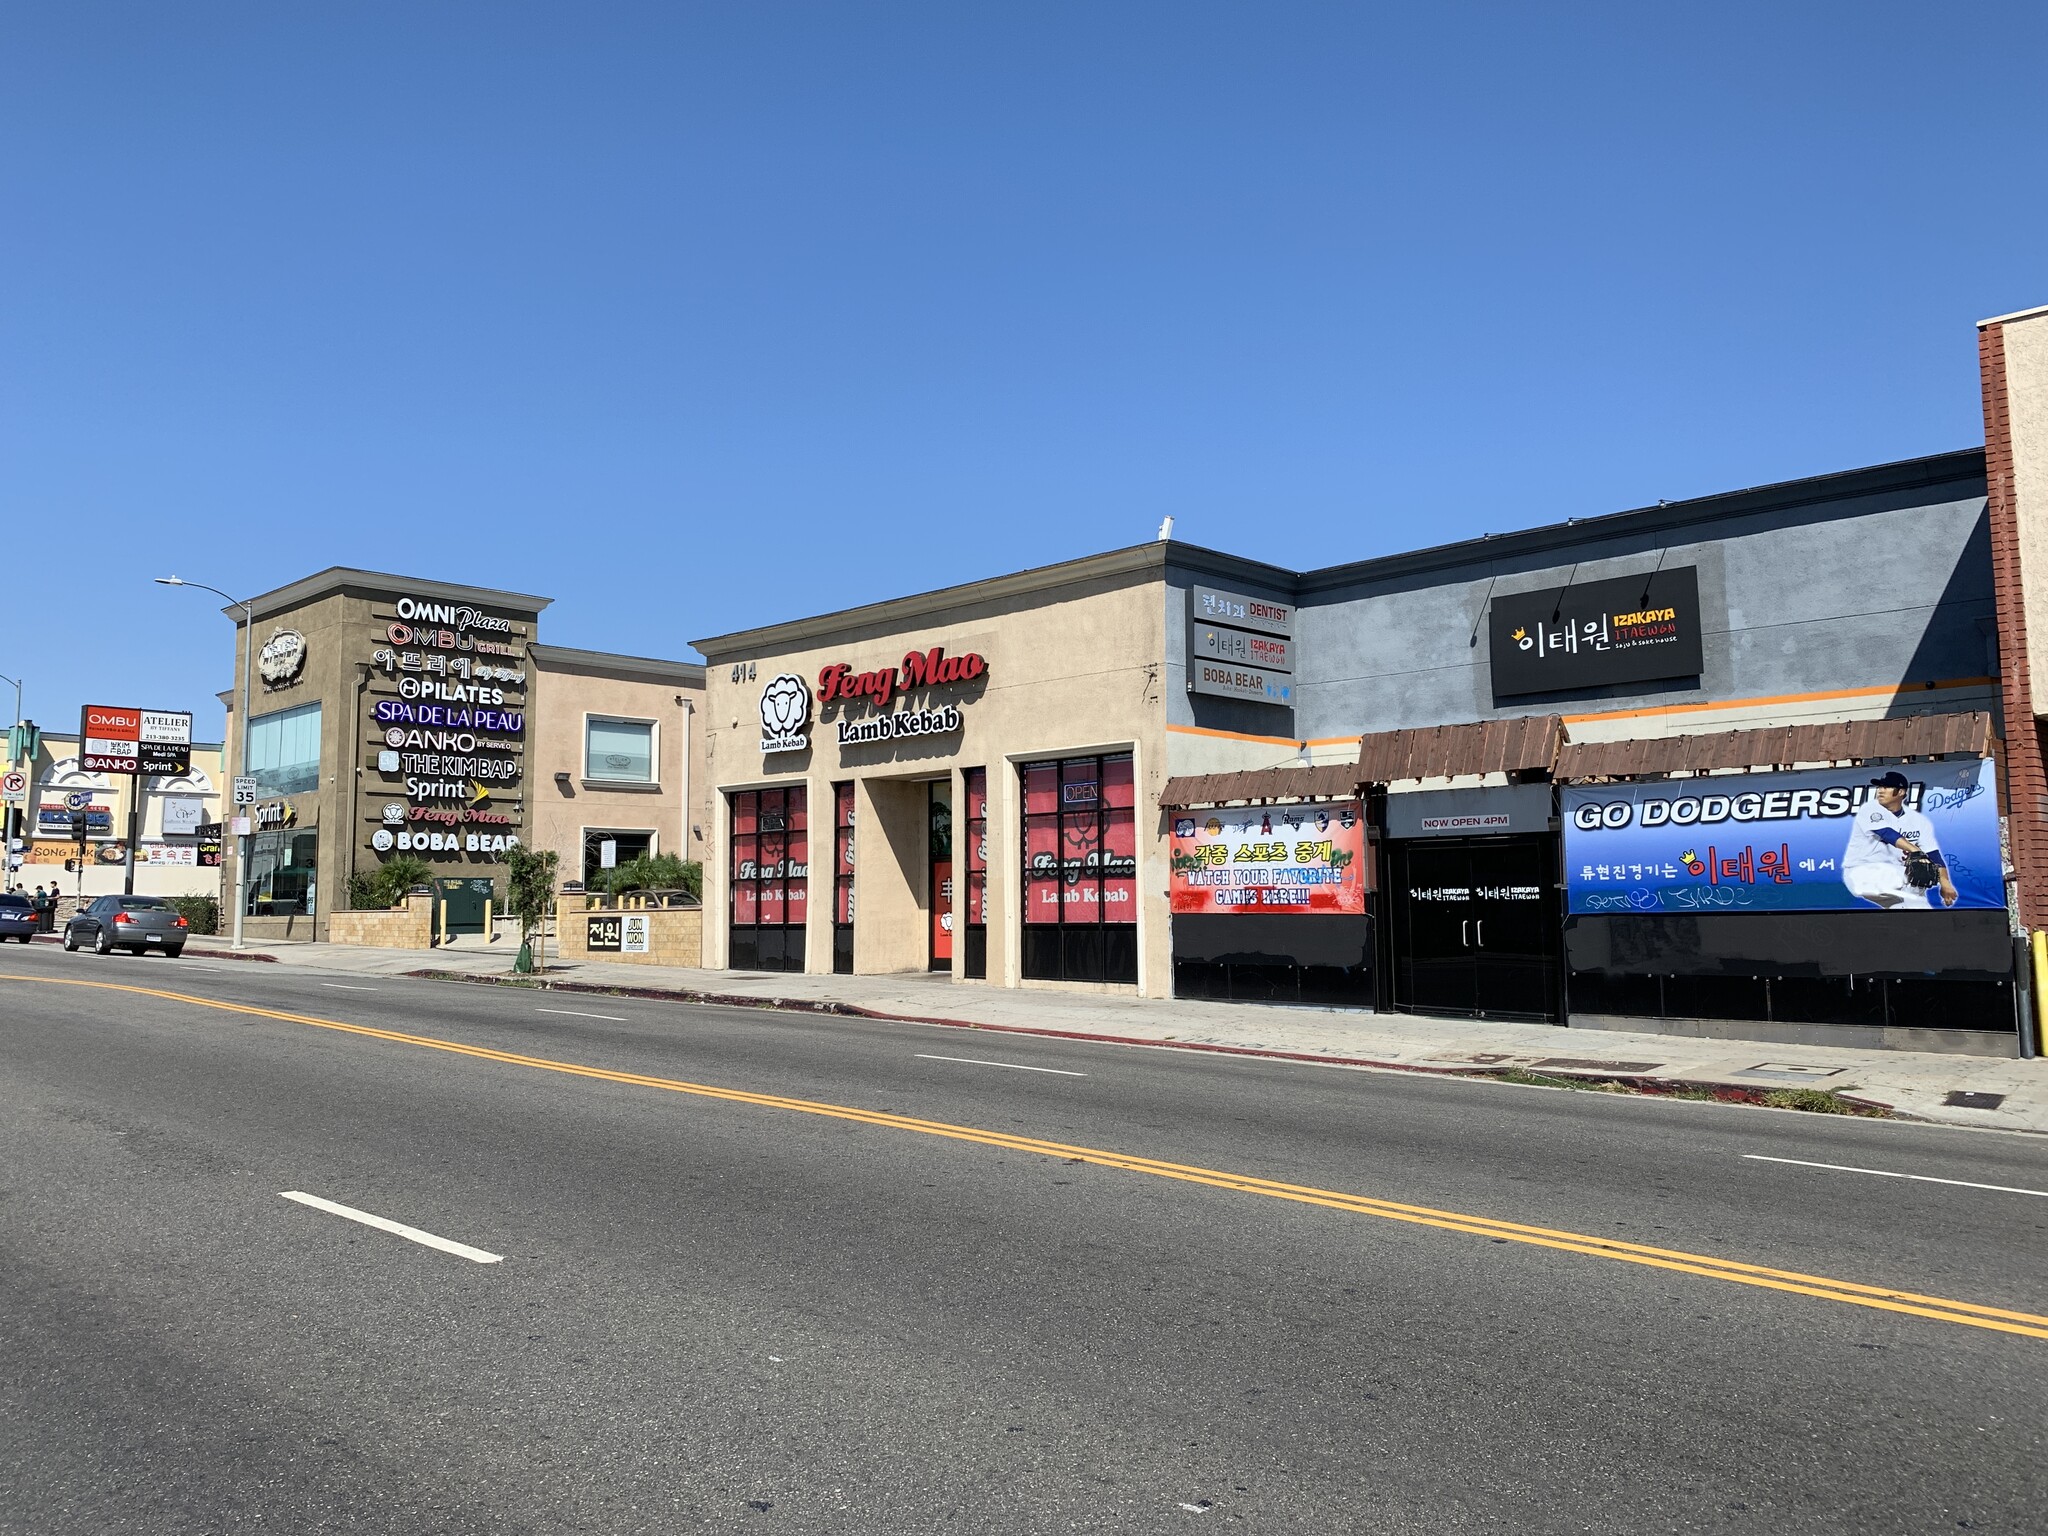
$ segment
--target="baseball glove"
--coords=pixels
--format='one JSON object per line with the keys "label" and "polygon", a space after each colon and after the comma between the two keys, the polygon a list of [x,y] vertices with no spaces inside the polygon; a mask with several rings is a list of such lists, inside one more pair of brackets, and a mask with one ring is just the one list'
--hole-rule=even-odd
{"label": "baseball glove", "polygon": [[1904,873],[1907,884],[1916,889],[1924,889],[1932,887],[1938,883],[1939,873],[1931,857],[1925,851],[1904,854]]}

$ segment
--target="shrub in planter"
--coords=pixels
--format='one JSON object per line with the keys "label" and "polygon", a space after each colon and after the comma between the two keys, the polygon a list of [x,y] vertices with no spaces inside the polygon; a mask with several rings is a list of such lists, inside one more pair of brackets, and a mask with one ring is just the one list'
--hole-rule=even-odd
{"label": "shrub in planter", "polygon": [[196,936],[210,936],[219,934],[219,904],[216,898],[200,896],[173,896],[165,899],[169,907],[187,920],[190,934]]}

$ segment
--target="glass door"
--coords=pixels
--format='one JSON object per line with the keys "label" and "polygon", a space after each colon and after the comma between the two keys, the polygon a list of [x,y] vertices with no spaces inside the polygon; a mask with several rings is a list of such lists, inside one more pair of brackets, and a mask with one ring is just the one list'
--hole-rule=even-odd
{"label": "glass door", "polygon": [[950,972],[952,967],[954,924],[953,899],[954,895],[951,781],[931,783],[928,793],[930,925],[928,969],[935,972]]}
{"label": "glass door", "polygon": [[1470,855],[1461,843],[1418,841],[1397,845],[1393,903],[1396,1007],[1419,1012],[1473,1014],[1477,1008],[1477,977],[1473,959],[1473,908]]}
{"label": "glass door", "polygon": [[1558,1015],[1555,996],[1562,940],[1557,904],[1555,863],[1550,838],[1488,840],[1470,844],[1476,1007],[1479,1016],[1553,1020]]}

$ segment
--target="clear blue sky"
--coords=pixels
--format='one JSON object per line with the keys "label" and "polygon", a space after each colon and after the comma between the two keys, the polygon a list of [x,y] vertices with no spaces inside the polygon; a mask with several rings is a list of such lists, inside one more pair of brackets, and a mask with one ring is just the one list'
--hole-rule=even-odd
{"label": "clear blue sky", "polygon": [[15,566],[0,620],[0,672],[27,671],[29,714],[67,725],[84,699],[194,709],[213,733],[232,664],[216,603],[149,584],[165,570],[255,593],[336,562],[553,595],[552,642],[673,657],[698,637],[1147,540],[1168,512],[1188,540],[1300,567],[1981,443],[1974,321],[2048,300],[2043,95],[2048,9],[2038,4],[1405,5],[1245,3],[514,4],[16,2],[0,31],[0,512]]}

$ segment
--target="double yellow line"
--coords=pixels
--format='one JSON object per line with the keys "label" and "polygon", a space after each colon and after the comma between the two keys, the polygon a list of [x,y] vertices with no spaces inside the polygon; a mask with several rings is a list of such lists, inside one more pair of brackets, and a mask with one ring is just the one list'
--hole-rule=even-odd
{"label": "double yellow line", "polygon": [[2048,1317],[1623,1241],[1381,1199],[917,1117],[607,1069],[164,990],[93,981],[0,974],[1,980],[117,991],[355,1035],[509,1065],[771,1109],[815,1115],[1098,1166],[1461,1233],[1639,1265],[1950,1323],[2048,1340]]}

